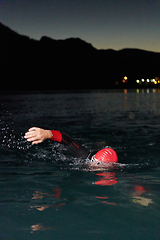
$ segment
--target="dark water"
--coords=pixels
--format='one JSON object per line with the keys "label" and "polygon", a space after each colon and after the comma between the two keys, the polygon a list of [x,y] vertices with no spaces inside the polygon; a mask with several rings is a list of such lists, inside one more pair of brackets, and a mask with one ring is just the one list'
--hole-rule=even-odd
{"label": "dark water", "polygon": [[[105,239],[148,240],[160,238],[159,227],[160,211],[160,108],[160,90],[151,90],[114,91],[102,92],[56,93],[37,93],[10,95],[0,95],[0,123],[1,129],[0,140],[0,240],[24,240],[77,239],[92,240]],[[88,148],[99,149],[105,146],[110,146],[117,151],[120,163],[117,168],[103,172],[94,172],[84,171],[81,161],[72,157],[62,145],[48,141],[37,146],[33,146],[24,140],[23,135],[32,125],[48,129],[55,129],[64,131],[81,142]]]}

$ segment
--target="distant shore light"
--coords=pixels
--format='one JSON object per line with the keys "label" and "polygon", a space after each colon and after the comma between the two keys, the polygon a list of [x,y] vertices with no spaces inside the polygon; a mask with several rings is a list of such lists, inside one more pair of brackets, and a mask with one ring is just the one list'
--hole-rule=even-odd
{"label": "distant shore light", "polygon": [[128,81],[128,77],[126,76],[125,75],[122,81],[123,83],[127,83]]}

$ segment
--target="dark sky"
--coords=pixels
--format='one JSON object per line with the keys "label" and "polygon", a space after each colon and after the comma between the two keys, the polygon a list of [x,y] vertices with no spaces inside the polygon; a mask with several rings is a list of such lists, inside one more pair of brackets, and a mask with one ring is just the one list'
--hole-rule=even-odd
{"label": "dark sky", "polygon": [[106,49],[111,48],[117,50],[124,48],[139,48],[153,51],[160,52],[160,0],[66,0],[0,0],[0,21],[7,26],[21,34],[23,34],[35,39],[39,39],[44,35],[48,36],[54,39],[63,39],[71,37],[78,37],[90,43],[95,47],[99,49]]}

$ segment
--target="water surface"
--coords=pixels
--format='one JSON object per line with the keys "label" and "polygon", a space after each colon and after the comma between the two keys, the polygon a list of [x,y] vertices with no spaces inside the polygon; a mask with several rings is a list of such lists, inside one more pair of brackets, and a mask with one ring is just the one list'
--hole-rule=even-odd
{"label": "water surface", "polygon": [[[159,152],[160,136],[159,132],[160,126],[160,90],[149,89],[151,90],[134,90],[81,92],[75,93],[71,92],[31,93],[0,95],[0,124],[1,128],[0,139],[0,202],[1,206],[0,215],[0,239],[6,240],[47,239],[93,239],[137,239],[159,239],[160,191],[160,161]],[[24,133],[32,126],[36,126],[48,129],[54,129],[66,132],[90,149],[99,149],[106,146],[114,148],[119,156],[119,164],[116,169],[112,169],[104,172],[95,172],[85,171],[80,160],[71,156],[62,145],[48,141],[34,147],[23,138]]]}

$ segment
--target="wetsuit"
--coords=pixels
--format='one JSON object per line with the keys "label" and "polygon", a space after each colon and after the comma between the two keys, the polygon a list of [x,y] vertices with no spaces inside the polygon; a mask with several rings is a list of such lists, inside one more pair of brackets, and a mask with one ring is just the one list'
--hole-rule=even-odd
{"label": "wetsuit", "polygon": [[56,141],[60,143],[65,145],[68,150],[72,153],[74,157],[86,159],[91,157],[91,152],[86,149],[76,141],[74,140],[65,133],[59,131],[53,130],[51,130],[52,134],[52,136],[51,140]]}
{"label": "wetsuit", "polygon": [[102,149],[97,152],[93,151],[92,152],[88,150],[81,145],[76,141],[74,140],[65,133],[54,130],[51,130],[52,134],[52,136],[51,140],[56,141],[65,145],[68,150],[77,158],[89,159],[89,160],[93,161],[98,160],[98,164],[97,162],[96,165],[110,163],[118,163],[118,157],[116,152],[112,149],[107,147]]}

